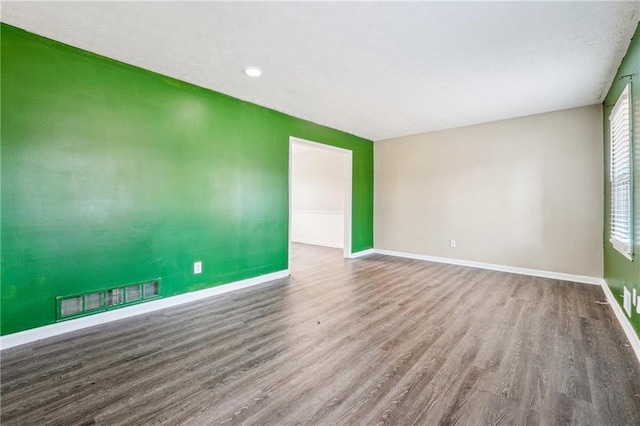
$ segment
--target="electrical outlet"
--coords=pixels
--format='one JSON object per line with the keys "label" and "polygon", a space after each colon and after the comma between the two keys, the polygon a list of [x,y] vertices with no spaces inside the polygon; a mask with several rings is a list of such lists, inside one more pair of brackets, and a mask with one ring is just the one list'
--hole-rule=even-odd
{"label": "electrical outlet", "polygon": [[194,274],[198,274],[202,273],[202,262],[200,261],[196,261],[193,265]]}
{"label": "electrical outlet", "polygon": [[456,248],[456,241],[454,240],[450,240],[450,247],[452,248]]}
{"label": "electrical outlet", "polygon": [[623,306],[626,313],[628,317],[631,317],[632,313],[632,308],[631,293],[626,286],[624,286],[623,299]]}

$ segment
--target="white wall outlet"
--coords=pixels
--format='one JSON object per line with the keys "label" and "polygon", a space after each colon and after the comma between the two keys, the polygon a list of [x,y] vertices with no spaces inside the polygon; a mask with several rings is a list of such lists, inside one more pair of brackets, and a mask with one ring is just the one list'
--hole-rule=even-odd
{"label": "white wall outlet", "polygon": [[196,261],[193,265],[194,274],[198,274],[202,273],[202,262],[200,261]]}
{"label": "white wall outlet", "polygon": [[636,306],[637,302],[637,292],[636,288],[633,288],[632,291],[632,302],[633,306]]}
{"label": "white wall outlet", "polygon": [[450,247],[452,248],[456,248],[456,241],[454,240],[450,240]]}
{"label": "white wall outlet", "polygon": [[623,300],[623,304],[624,310],[625,310],[628,317],[631,317],[632,311],[631,293],[625,285],[624,287]]}

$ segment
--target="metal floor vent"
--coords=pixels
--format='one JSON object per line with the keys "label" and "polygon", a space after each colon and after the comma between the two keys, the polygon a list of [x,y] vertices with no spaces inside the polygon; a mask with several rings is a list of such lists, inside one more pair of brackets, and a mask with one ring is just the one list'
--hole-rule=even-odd
{"label": "metal floor vent", "polygon": [[77,315],[82,313],[82,297],[74,297],[65,299],[61,301],[60,314],[65,317]]}
{"label": "metal floor vent", "polygon": [[127,301],[136,301],[141,299],[142,298],[142,294],[141,290],[140,285],[132,285],[134,286],[129,286],[125,288],[125,296]]}
{"label": "metal floor vent", "polygon": [[159,286],[157,281],[153,281],[153,282],[144,283],[143,286],[143,297],[146,298],[151,297],[158,296],[159,292]]}
{"label": "metal floor vent", "polygon": [[84,307],[85,311],[90,311],[102,308],[104,305],[104,296],[103,292],[95,292],[88,294],[84,295]]}
{"label": "metal floor vent", "polygon": [[112,290],[107,290],[107,306],[116,306],[121,304],[124,303],[124,291],[121,289],[110,289]]}
{"label": "metal floor vent", "polygon": [[142,302],[160,297],[160,279],[113,288],[75,295],[56,298],[57,321],[78,317]]}

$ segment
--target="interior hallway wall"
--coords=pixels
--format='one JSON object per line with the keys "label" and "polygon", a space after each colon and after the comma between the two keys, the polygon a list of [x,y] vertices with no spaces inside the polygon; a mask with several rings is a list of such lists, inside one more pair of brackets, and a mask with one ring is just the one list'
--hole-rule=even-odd
{"label": "interior hallway wall", "polygon": [[345,182],[345,155],[338,152],[293,142],[292,147],[292,212],[291,235],[291,241],[340,248],[344,247]]}

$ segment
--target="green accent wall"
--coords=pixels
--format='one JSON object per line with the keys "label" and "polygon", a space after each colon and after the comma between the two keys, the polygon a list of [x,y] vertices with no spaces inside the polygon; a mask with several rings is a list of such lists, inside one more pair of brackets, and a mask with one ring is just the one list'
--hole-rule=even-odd
{"label": "green accent wall", "polygon": [[[623,306],[623,286],[627,286],[631,292],[634,287],[640,296],[640,25],[634,36],[628,51],[622,62],[611,87],[604,101],[604,131],[605,183],[604,215],[605,219],[604,228],[604,277],[611,289],[619,304]],[[632,105],[633,127],[632,133],[633,161],[634,209],[633,213],[634,223],[634,260],[630,261],[612,247],[609,241],[610,235],[610,184],[609,180],[610,162],[610,129],[609,116],[613,106],[630,78],[619,78],[623,75],[633,75],[632,94]],[[630,321],[636,332],[640,337],[640,317],[633,306],[633,313]]]}
{"label": "green accent wall", "polygon": [[[352,250],[356,252],[373,247],[373,145],[370,141],[90,53],[1,24],[1,150],[1,331],[3,335],[56,322],[56,297],[87,292],[162,277],[162,298],[287,269],[288,256],[288,138],[292,136],[353,150]],[[194,260],[203,261],[203,273],[195,276],[192,270]]]}

